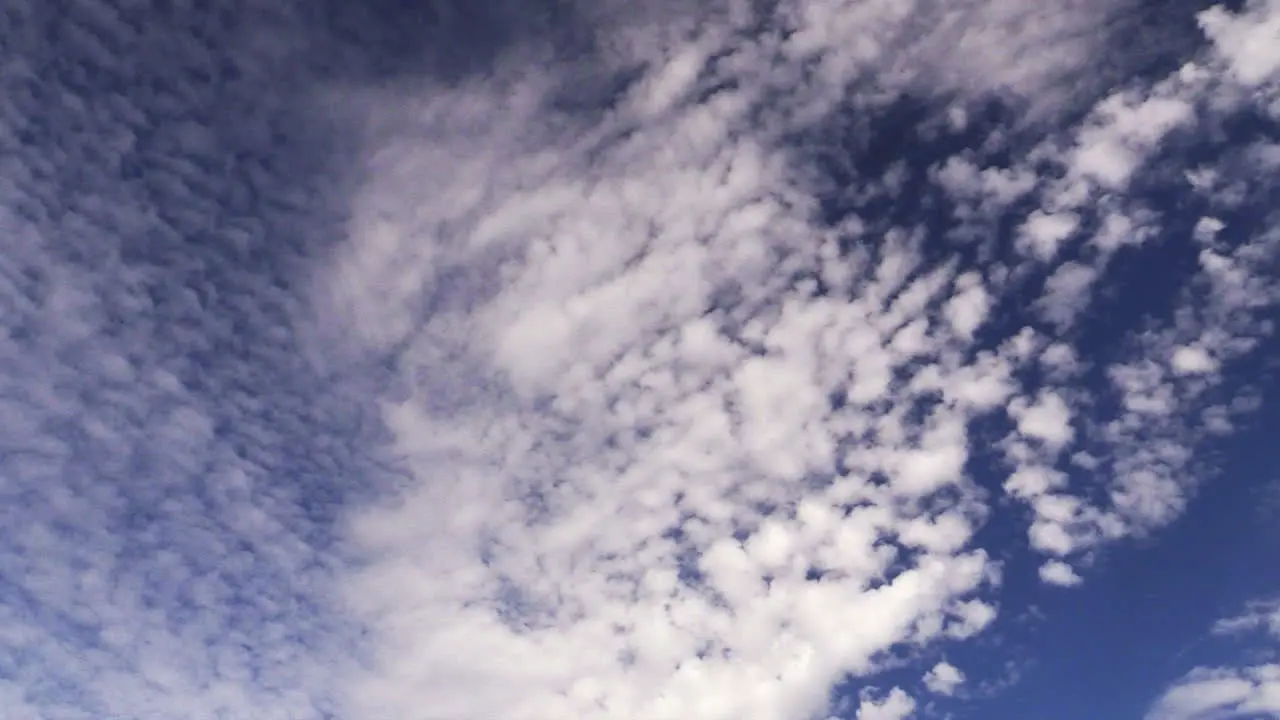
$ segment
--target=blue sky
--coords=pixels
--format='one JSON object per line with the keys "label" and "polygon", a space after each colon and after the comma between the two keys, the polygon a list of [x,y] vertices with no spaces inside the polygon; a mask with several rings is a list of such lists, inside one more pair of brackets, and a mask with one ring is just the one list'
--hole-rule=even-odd
{"label": "blue sky", "polygon": [[0,10],[0,715],[6,719],[597,720],[1211,719],[1280,717],[1280,498],[1275,321],[1280,283],[1280,3],[961,0],[590,1],[18,2]]}

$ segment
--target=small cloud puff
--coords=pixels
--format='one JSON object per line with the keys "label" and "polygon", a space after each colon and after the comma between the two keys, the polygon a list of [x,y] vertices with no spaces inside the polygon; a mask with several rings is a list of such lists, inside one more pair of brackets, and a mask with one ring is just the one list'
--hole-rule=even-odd
{"label": "small cloud puff", "polygon": [[856,715],[856,720],[905,720],[913,714],[917,706],[916,700],[899,688],[895,687],[882,698],[864,697]]}
{"label": "small cloud puff", "polygon": [[945,661],[940,661],[924,676],[923,681],[927,689],[933,693],[946,696],[953,695],[957,689],[965,680],[965,675],[956,667]]}
{"label": "small cloud puff", "polygon": [[1059,560],[1050,560],[1041,565],[1039,572],[1040,579],[1047,584],[1063,587],[1073,587],[1083,583],[1082,579],[1071,566]]}

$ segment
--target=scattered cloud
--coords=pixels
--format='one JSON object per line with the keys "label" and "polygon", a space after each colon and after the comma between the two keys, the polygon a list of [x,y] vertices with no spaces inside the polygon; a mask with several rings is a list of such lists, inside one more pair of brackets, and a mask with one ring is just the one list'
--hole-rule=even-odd
{"label": "scattered cloud", "polygon": [[[308,142],[299,135],[277,136],[279,126],[299,123],[300,102],[273,68],[290,32],[280,28],[277,45],[256,53],[239,35],[180,12],[152,14],[145,4],[74,2],[54,14],[43,4],[6,3],[3,39],[5,97],[0,118],[6,160],[0,187],[0,498],[0,700],[5,718],[28,720],[322,717],[337,710],[336,686],[358,651],[358,630],[337,608],[332,590],[343,565],[334,525],[338,506],[364,479],[374,483],[379,467],[360,447],[371,439],[363,393],[317,373],[303,358],[293,332],[295,305],[288,271],[326,230]],[[258,28],[271,35],[274,20],[263,17]]]}
{"label": "scattered cloud", "polygon": [[[14,718],[278,718],[788,720],[825,714],[833,687],[853,682],[859,720],[902,720],[917,712],[916,698],[876,676],[900,662],[897,651],[936,651],[983,634],[998,620],[1004,570],[978,533],[1007,498],[1029,509],[1026,537],[1046,584],[1076,586],[1086,552],[1163,526],[1180,516],[1198,481],[1193,450],[1230,423],[1230,374],[1272,330],[1280,233],[1243,222],[1240,201],[1259,189],[1224,157],[1170,178],[1146,178],[1155,158],[1202,122],[1277,103],[1274,1],[1200,16],[1209,44],[1172,75],[1090,95],[1067,81],[1094,76],[1119,0],[1056,3],[791,0],[773,4],[707,3],[672,14],[616,2],[582,14],[589,58],[494,51],[469,71],[353,87],[352,75],[298,90],[301,12],[271,11],[242,32],[189,7],[157,21],[143,7],[77,2],[57,42],[17,37],[0,131],[17,146],[0,183],[0,313],[3,520],[0,524],[0,700]],[[1026,110],[1027,149],[996,135],[919,163],[905,156],[878,170],[864,118],[886,116],[910,99],[954,140],[975,130],[984,103]],[[1167,234],[1191,254],[1168,307],[1131,319],[1107,343],[1078,342],[1123,258],[1142,260]],[[1195,670],[1158,701],[1153,719],[1274,709],[1276,668]],[[1144,181],[1194,194],[1207,209],[1193,230],[1168,223],[1132,190]],[[930,693],[952,696],[967,676],[944,661],[923,676]],[[1253,607],[1222,628],[1275,627],[1271,606]],[[833,184],[854,199],[832,209]]]}
{"label": "scattered cloud", "polygon": [[1148,720],[1207,720],[1211,718],[1252,717],[1272,717],[1280,715],[1280,665],[1272,664],[1236,670],[1199,668],[1186,676],[1166,692],[1146,715]]}
{"label": "scattered cloud", "polygon": [[965,675],[956,667],[945,661],[940,661],[923,678],[924,685],[930,692],[941,695],[949,696],[955,693],[956,689],[965,682]]}
{"label": "scattered cloud", "polygon": [[1090,299],[1090,291],[1099,274],[1097,269],[1075,261],[1061,264],[1046,281],[1044,291],[1037,303],[1042,317],[1062,331],[1070,327],[1086,308]]}
{"label": "scattered cloud", "polygon": [[[928,73],[888,73],[927,50],[883,42],[919,19],[875,3],[812,2],[794,6],[781,36],[769,30],[747,47],[736,40],[751,24],[710,25],[689,39],[687,53],[664,48],[601,125],[578,126],[540,100],[557,77],[516,68],[489,85],[443,90],[406,105],[403,135],[377,138],[377,168],[359,195],[344,256],[323,286],[344,289],[337,316],[377,334],[369,348],[394,348],[403,393],[384,402],[384,417],[413,482],[398,501],[355,517],[353,536],[370,560],[348,585],[348,603],[379,637],[375,659],[353,693],[354,714],[425,718],[680,717],[781,719],[823,713],[829,690],[844,677],[872,685],[891,647],[937,645],[973,637],[995,621],[1000,572],[974,534],[992,512],[971,430],[980,420],[1009,423],[997,459],[1009,465],[1004,490],[1032,510],[1028,544],[1044,556],[1043,583],[1079,585],[1079,557],[1104,544],[1153,531],[1180,515],[1197,481],[1190,452],[1208,431],[1195,423],[1233,362],[1247,356],[1271,301],[1232,293],[1219,277],[1262,278],[1276,249],[1272,238],[1218,235],[1197,269],[1182,279],[1168,324],[1135,319],[1124,341],[1100,349],[1046,336],[1036,322],[1080,326],[1122,253],[1155,252],[1161,220],[1126,195],[1169,139],[1192,129],[1222,87],[1218,57],[1209,50],[1169,77],[1104,96],[1079,125],[1052,134],[1010,167],[969,152],[932,163],[926,172],[968,226],[1011,227],[1017,256],[1002,270],[929,254],[929,226],[886,226],[857,208],[833,223],[794,139],[837,114],[849,88],[880,71],[885,93],[919,85]],[[905,717],[916,702],[899,689],[865,696],[857,717]],[[899,196],[910,173],[906,166],[862,178],[854,161],[852,185],[866,184],[865,198]],[[1014,324],[996,313],[1032,278],[1044,277],[1044,298]],[[430,377],[484,377],[484,390],[455,402]],[[460,277],[477,292],[433,314],[417,311]],[[1177,348],[1212,347],[1214,364],[1198,366]],[[476,107],[507,108],[464,123]]]}
{"label": "scattered cloud", "polygon": [[1200,23],[1237,81],[1250,88],[1269,83],[1274,93],[1275,76],[1280,69],[1280,52],[1273,41],[1280,24],[1280,19],[1274,1],[1255,0],[1246,4],[1241,13],[1230,13],[1218,5],[1200,14]]}
{"label": "scattered cloud", "polygon": [[[1148,720],[1206,720],[1212,718],[1259,717],[1280,717],[1280,666],[1272,662],[1235,667],[1197,667],[1171,685],[1153,705],[1147,714]],[[1213,635],[1238,637],[1249,634],[1261,634],[1270,643],[1280,636],[1280,600],[1249,602],[1241,614],[1219,620],[1212,628]]]}
{"label": "scattered cloud", "polygon": [[1053,260],[1062,244],[1075,233],[1081,221],[1074,212],[1048,212],[1036,209],[1026,220],[1019,238],[1021,249],[1034,258],[1047,262]]}
{"label": "scattered cloud", "polygon": [[900,689],[895,687],[886,695],[878,700],[871,697],[864,698],[857,712],[856,720],[904,720],[912,715],[916,708],[916,701],[909,695]]}
{"label": "scattered cloud", "polygon": [[1249,603],[1242,614],[1220,620],[1213,627],[1214,634],[1223,635],[1238,635],[1243,633],[1259,631],[1280,638],[1280,599],[1270,601],[1258,601]]}
{"label": "scattered cloud", "polygon": [[1072,587],[1078,585],[1082,582],[1082,578],[1075,572],[1071,566],[1059,560],[1051,560],[1044,563],[1039,570],[1039,575],[1042,581],[1048,584],[1064,587]]}
{"label": "scattered cloud", "polygon": [[1208,374],[1217,371],[1217,363],[1205,348],[1193,345],[1180,347],[1175,350],[1171,362],[1175,374],[1184,375]]}
{"label": "scattered cloud", "polygon": [[1044,391],[1031,404],[1024,397],[1017,397],[1012,400],[1009,407],[1009,414],[1015,420],[1018,432],[1025,437],[1041,442],[1053,453],[1061,451],[1073,440],[1075,433],[1071,423],[1071,410],[1060,395],[1051,391]]}

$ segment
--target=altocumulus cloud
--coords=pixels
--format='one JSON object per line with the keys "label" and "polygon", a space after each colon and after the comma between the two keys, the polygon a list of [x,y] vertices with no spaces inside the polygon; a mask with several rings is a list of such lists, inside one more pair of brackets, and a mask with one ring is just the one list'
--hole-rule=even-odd
{"label": "altocumulus cloud", "polygon": [[339,562],[331,527],[354,479],[379,474],[358,448],[376,426],[357,398],[325,380],[305,358],[290,319],[301,311],[290,280],[306,250],[321,248],[326,231],[323,174],[302,131],[281,63],[290,50],[261,42],[282,19],[243,5],[234,14],[169,3],[6,3],[0,14],[0,156],[0,318],[0,689],[0,714],[7,718],[314,718],[335,707],[329,688],[355,636],[325,598]]}
{"label": "altocumulus cloud", "polygon": [[[400,718],[434,720],[907,718],[930,710],[922,694],[956,695],[975,672],[938,661],[911,686],[874,678],[911,655],[974,642],[1001,614],[1003,568],[978,531],[998,513],[1021,523],[1045,584],[1085,584],[1099,550],[1176,521],[1208,473],[1195,452],[1258,404],[1231,374],[1263,352],[1279,295],[1273,190],[1276,145],[1224,130],[1280,120],[1280,3],[1203,11],[1185,57],[1152,70],[1098,60],[1136,29],[1137,6],[1110,0],[1059,3],[787,0],[567,7],[573,40],[540,27],[521,34],[520,12],[494,2],[496,30],[478,56],[416,54],[412,28],[391,33],[409,49],[389,65],[370,61],[346,38],[297,8],[80,3],[5,8],[1,181],[4,524],[0,525],[0,700],[13,718]],[[1151,717],[1196,717],[1214,707],[1255,708],[1275,682],[1274,665],[1196,670],[1156,704]],[[1168,276],[1135,313],[1101,289],[1125,284],[1148,257],[1169,257]],[[898,156],[879,147],[904,115],[913,119]],[[1149,198],[1172,196],[1195,217],[1169,217]],[[438,2],[423,18],[446,27],[459,8]],[[1261,604],[1222,627],[1265,626]],[[850,680],[859,690],[833,703],[832,690]]]}
{"label": "altocumulus cloud", "polygon": [[[1154,79],[1080,98],[1061,83],[1106,42],[1099,33],[1074,32],[1105,7],[1062,7],[1027,21],[1048,35],[1021,35],[1013,6],[973,3],[948,14],[929,4],[806,2],[755,8],[726,4],[681,25],[624,26],[595,63],[629,73],[602,113],[585,117],[557,107],[565,77],[532,54],[479,81],[371,103],[366,184],[354,198],[350,243],[337,254],[321,294],[350,338],[376,353],[395,347],[399,394],[383,402],[385,420],[415,480],[391,502],[355,516],[352,536],[367,560],[348,588],[352,608],[382,640],[353,700],[365,715],[434,718],[804,718],[839,711],[862,717],[908,717],[918,706],[907,688],[866,689],[860,708],[828,708],[828,692],[846,677],[867,677],[895,663],[895,650],[966,641],[997,617],[1001,568],[974,539],[998,492],[1026,506],[1028,545],[1044,556],[1044,582],[1078,585],[1099,547],[1163,527],[1181,515],[1201,476],[1193,450],[1252,405],[1231,389],[1227,369],[1249,359],[1270,332],[1278,235],[1250,214],[1272,189],[1256,180],[1262,148],[1189,153],[1237,116],[1275,113],[1274,4],[1201,14],[1204,49]],[[962,134],[992,94],[1038,109],[1074,107],[1079,121],[1036,134],[1016,126],[923,166],[908,156],[869,169],[846,155],[874,131],[844,117],[891,112],[904,93],[926,97],[934,135]],[[1098,285],[1173,244],[1181,258],[1158,313],[1132,316],[1122,340],[1101,346],[1089,332],[1053,332],[1089,321]],[[1183,196],[1203,215],[1192,224],[1163,216],[1147,200],[1153,188]],[[893,213],[924,196],[952,217],[942,225]],[[1062,63],[1003,65],[992,58],[1025,57],[1040,42]],[[997,428],[994,457],[980,458],[972,437],[975,427]],[[840,165],[838,179],[812,170],[821,161]],[[843,147],[823,146],[839,125]]]}

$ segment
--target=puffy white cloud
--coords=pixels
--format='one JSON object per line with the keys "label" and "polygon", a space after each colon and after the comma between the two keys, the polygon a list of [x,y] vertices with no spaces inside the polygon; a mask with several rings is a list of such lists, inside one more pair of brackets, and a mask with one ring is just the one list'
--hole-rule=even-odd
{"label": "puffy white cloud", "polygon": [[1171,364],[1175,373],[1182,375],[1206,374],[1215,372],[1218,368],[1217,363],[1204,347],[1195,345],[1176,347],[1171,359]]}
{"label": "puffy white cloud", "polygon": [[923,681],[929,691],[936,694],[949,696],[955,693],[957,689],[965,680],[965,675],[956,667],[945,661],[940,661],[924,676]]}
{"label": "puffy white cloud", "polygon": [[[1071,392],[1070,404],[1092,409],[1115,401],[1121,409],[1112,418],[1080,421],[1064,406],[1042,404],[1045,391],[1009,394],[1008,409],[1018,431],[1001,445],[1014,471],[1004,489],[1032,507],[1031,545],[1050,555],[1065,556],[1126,535],[1146,533],[1179,517],[1200,477],[1191,467],[1192,451],[1201,438],[1233,431],[1232,411],[1207,399],[1228,383],[1230,363],[1253,352],[1271,332],[1263,307],[1273,308],[1278,296],[1268,277],[1280,247],[1274,233],[1264,231],[1251,237],[1232,236],[1223,217],[1245,202],[1250,181],[1234,179],[1234,168],[1199,166],[1188,175],[1219,209],[1198,221],[1191,236],[1199,245],[1199,268],[1187,277],[1170,327],[1152,331],[1104,363],[1113,391]],[[1089,227],[1094,236],[1081,250],[1081,257],[1048,268],[1042,295],[1035,305],[1043,318],[1061,330],[1074,328],[1120,253],[1138,252],[1159,229],[1154,215],[1119,198],[1171,134],[1195,128],[1205,112],[1230,114],[1243,105],[1268,107],[1273,101],[1272,85],[1232,69],[1237,47],[1227,48],[1211,33],[1211,48],[1150,87],[1129,87],[1100,101],[1074,133],[1042,142],[1032,156],[1060,169],[1060,176],[1042,185],[1042,207],[1029,213],[1015,242],[1038,263],[1055,258],[1078,227]],[[1061,340],[1043,352],[1041,367],[1052,382],[1067,388],[1097,362]],[[1065,476],[1045,474],[1060,448],[1083,440],[1094,448],[1071,456],[1088,458],[1088,478],[1103,480],[1104,498],[1082,486],[1068,486]],[[1206,26],[1239,27],[1241,42],[1268,27],[1275,8],[1257,2],[1237,16],[1217,9],[1202,16]],[[942,164],[936,175],[956,197],[976,193],[976,164],[966,161]],[[1009,357],[1021,362],[1034,343],[1018,341]],[[1012,274],[1015,283],[1025,283],[1038,272],[1022,266]],[[1263,50],[1248,50],[1259,68],[1269,68]]]}
{"label": "puffy white cloud", "polygon": [[1274,41],[1276,33],[1280,30],[1280,14],[1274,0],[1254,0],[1246,4],[1243,12],[1233,14],[1218,6],[1208,9],[1200,15],[1200,23],[1238,81],[1250,87],[1274,80],[1280,72],[1280,51]]}
{"label": "puffy white cloud", "polygon": [[[409,378],[441,373],[454,361],[435,350],[443,344],[508,387],[467,407],[438,409],[425,386],[386,406],[386,418],[417,482],[401,506],[372,511],[353,525],[373,562],[349,586],[349,603],[382,637],[372,672],[352,696],[353,713],[417,717],[442,710],[460,718],[582,716],[786,718],[820,710],[828,687],[845,673],[869,674],[882,650],[909,637],[922,642],[979,632],[995,615],[990,605],[965,601],[988,583],[986,555],[966,548],[976,525],[971,515],[896,508],[893,497],[921,500],[950,487],[972,495],[965,476],[967,407],[937,404],[923,422],[865,408],[886,402],[905,410],[893,378],[911,362],[928,362],[949,375],[939,356],[973,330],[958,332],[921,314],[953,281],[949,270],[911,280],[912,249],[890,244],[902,265],[886,262],[854,302],[815,299],[776,280],[767,260],[818,229],[779,200],[791,194],[771,149],[745,138],[730,142],[697,121],[698,107],[635,134],[597,159],[599,174],[589,181],[568,174],[495,198],[486,223],[515,206],[535,247],[507,265],[507,283],[460,322],[430,317],[400,359]],[[368,188],[384,208],[397,195],[418,214],[430,211],[390,171]],[[855,437],[861,424],[874,433],[844,452],[850,473],[825,488],[808,486],[808,475],[831,473],[842,438]],[[742,307],[707,316],[707,305],[727,288],[745,295]],[[548,187],[572,187],[590,203],[540,201]],[[452,264],[489,262],[462,247]],[[578,174],[576,150],[564,147],[562,165]],[[756,302],[772,302],[773,311],[737,316]],[[866,712],[893,712],[902,702],[894,697]],[[618,224],[619,213],[651,220],[633,226]],[[725,186],[718,178],[741,169],[742,181]],[[386,157],[409,163],[411,145]],[[680,207],[663,191],[681,183]],[[908,547],[927,553],[902,567]],[[797,268],[821,259],[795,252]],[[448,577],[449,593],[434,589]]]}
{"label": "puffy white cloud", "polygon": [[1059,212],[1047,212],[1043,210],[1035,210],[1028,218],[1022,228],[1019,238],[1019,246],[1025,253],[1042,261],[1050,261],[1057,255],[1064,242],[1075,233],[1079,225],[1080,219],[1075,213],[1067,211]]}
{"label": "puffy white cloud", "polygon": [[954,156],[933,170],[933,178],[952,198],[957,204],[957,209],[962,217],[970,213],[975,213],[983,217],[995,217],[1015,202],[1031,193],[1036,187],[1039,181],[1037,174],[1028,168],[1020,167],[1005,168],[999,167],[980,168],[969,158],[962,156]]}
{"label": "puffy white cloud", "polygon": [[1127,93],[1116,94],[1099,103],[1087,126],[1079,135],[1070,167],[1080,177],[1093,181],[1103,188],[1114,190],[1123,188],[1140,165],[1167,133],[1191,120],[1193,113],[1192,104],[1177,95],[1180,76],[1175,76],[1146,97],[1136,97]]}
{"label": "puffy white cloud", "polygon": [[1039,575],[1042,581],[1048,584],[1064,587],[1072,587],[1080,584],[1082,579],[1071,566],[1059,560],[1050,560],[1040,566]]}
{"label": "puffy white cloud", "polygon": [[1065,448],[1076,435],[1071,423],[1072,412],[1060,394],[1050,391],[1044,391],[1038,396],[1034,403],[1028,403],[1022,398],[1016,398],[1010,403],[1009,411],[1016,421],[1018,432],[1025,436],[1042,442],[1055,452]]}
{"label": "puffy white cloud", "polygon": [[334,227],[324,213],[342,199],[316,182],[313,159],[326,148],[306,136],[309,108],[277,61],[298,36],[293,27],[263,16],[255,29],[273,41],[262,47],[201,13],[156,13],[148,5],[82,1],[58,9],[58,39],[28,44],[24,30],[46,6],[6,3],[6,92],[0,119],[7,165],[0,186],[0,313],[0,435],[0,667],[0,715],[31,720],[321,717],[337,710],[340,682],[358,649],[359,630],[332,600],[340,569],[338,510],[345,501],[389,479],[367,448],[375,434],[364,389],[310,361],[296,329],[302,317],[296,272]]}
{"label": "puffy white cloud", "polygon": [[[1034,198],[1016,238],[1028,260],[1006,269],[929,258],[925,227],[875,228],[859,218],[831,227],[811,210],[823,200],[796,148],[777,140],[838,108],[845,87],[866,70],[929,61],[921,47],[891,48],[876,39],[838,45],[844,25],[886,29],[919,21],[888,5],[818,2],[796,5],[785,40],[738,46],[713,22],[683,50],[663,44],[625,101],[597,127],[536,99],[559,81],[554,72],[500,71],[504,90],[442,88],[403,111],[410,133],[378,139],[380,166],[360,193],[400,234],[365,236],[358,212],[336,287],[376,287],[348,295],[358,317],[396,316],[442,279],[437,267],[492,280],[446,311],[380,326],[394,329],[401,390],[383,410],[411,477],[400,504],[371,509],[352,524],[370,564],[352,577],[347,600],[378,638],[369,673],[354,684],[353,713],[415,717],[444,707],[453,718],[630,717],[787,718],[821,711],[833,682],[873,675],[887,647],[968,639],[993,623],[997,607],[985,594],[996,573],[973,536],[990,509],[970,474],[972,422],[1004,406],[1016,431],[1001,447],[1013,466],[1004,490],[1033,510],[1027,541],[1057,559],[1172,521],[1192,480],[1176,447],[1196,400],[1177,391],[1173,348],[1191,344],[1235,300],[1197,274],[1187,285],[1222,299],[1209,306],[1189,294],[1173,327],[1099,357],[1031,330],[992,324],[997,310],[1039,266],[1047,276],[1043,315],[1063,327],[1080,322],[1114,252],[1143,250],[1151,218],[1101,193],[1124,193],[1132,176],[1172,131],[1192,124],[1190,109],[1206,86],[1195,74],[1105,98],[1080,126],[1046,142],[1026,163],[992,168],[972,154],[942,161],[929,174],[974,224],[1003,222],[1002,209]],[[464,402],[442,407],[429,377],[460,374],[486,378],[487,390]],[[351,272],[367,252],[414,281],[378,283]],[[1259,265],[1225,244],[1208,261],[1223,278]],[[911,713],[915,702],[902,692],[866,699],[860,713]],[[1052,558],[1040,568],[1044,582],[1069,586],[1081,580],[1066,561]],[[1057,264],[1069,240],[1088,231],[1095,257]],[[436,156],[466,172],[431,176],[429,193],[414,181]],[[460,126],[458,107],[512,108]],[[1119,416],[1094,417],[1095,394],[1109,397]],[[1086,388],[1075,384],[1089,366],[1111,384]],[[425,218],[446,218],[451,238],[438,240]],[[1026,379],[1035,366],[1053,377],[1052,388]],[[1071,480],[1067,465],[1092,468],[1086,483]],[[1109,149],[1123,165],[1103,166],[1097,148]],[[1213,379],[1241,352],[1221,355]],[[876,178],[890,197],[905,185]],[[929,76],[922,71],[901,76],[907,85]]]}
{"label": "puffy white cloud", "polygon": [[944,313],[947,320],[958,335],[967,339],[985,322],[990,308],[990,298],[978,275],[970,272],[957,277],[955,284],[955,293],[947,303]]}
{"label": "puffy white cloud", "polygon": [[857,712],[856,720],[904,720],[912,716],[917,706],[916,700],[899,688],[895,687],[882,698],[878,699],[871,697],[864,698]]}

